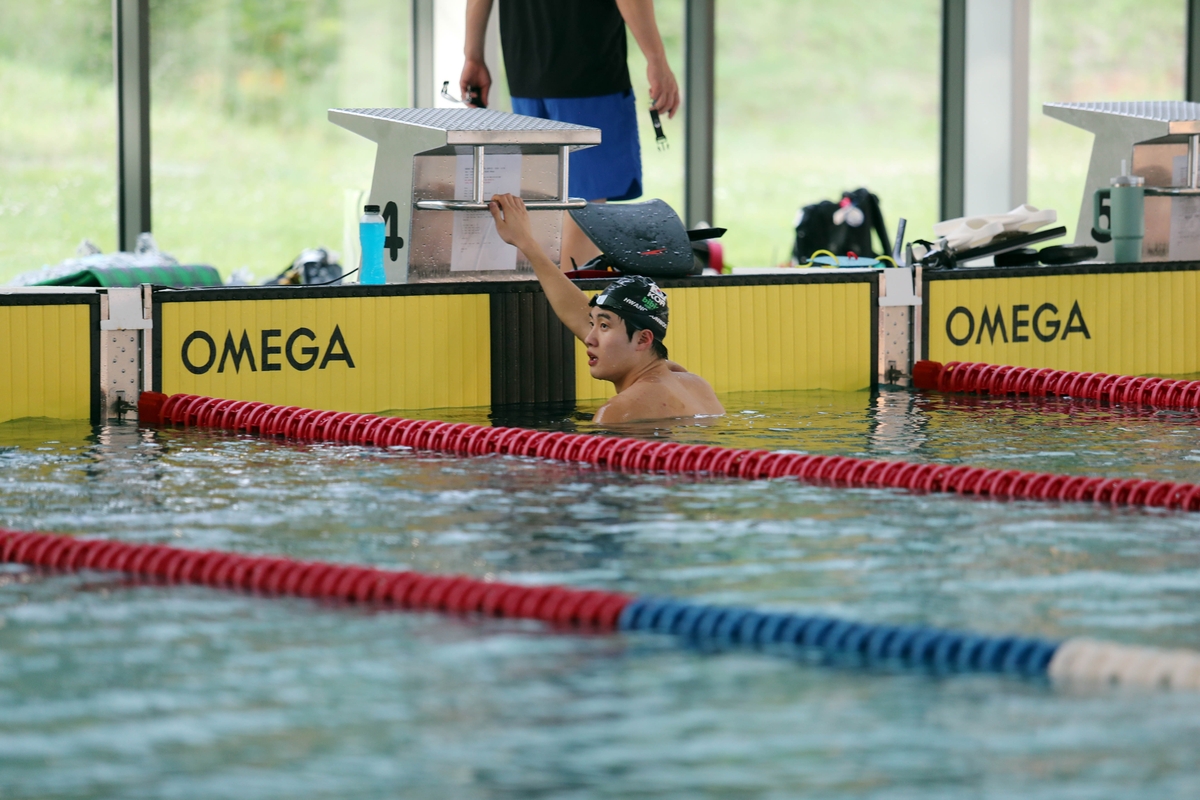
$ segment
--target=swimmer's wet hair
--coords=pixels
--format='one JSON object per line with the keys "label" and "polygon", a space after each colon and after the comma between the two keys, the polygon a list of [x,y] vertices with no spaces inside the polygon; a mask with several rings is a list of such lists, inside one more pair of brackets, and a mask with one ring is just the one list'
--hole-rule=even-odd
{"label": "swimmer's wet hair", "polygon": [[636,333],[642,330],[649,330],[653,336],[652,350],[661,359],[665,360],[669,358],[667,348],[660,338],[657,332],[651,327],[649,321],[638,320],[638,315],[632,314],[626,314],[614,309],[605,308],[620,317],[624,323],[630,342]]}

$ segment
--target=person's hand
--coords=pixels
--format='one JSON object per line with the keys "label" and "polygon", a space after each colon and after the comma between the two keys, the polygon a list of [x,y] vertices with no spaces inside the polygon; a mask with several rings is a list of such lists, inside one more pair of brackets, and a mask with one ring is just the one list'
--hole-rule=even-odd
{"label": "person's hand", "polygon": [[495,222],[497,233],[503,241],[520,249],[524,252],[533,240],[532,229],[528,211],[520,198],[510,194],[495,194],[489,203],[489,210]]}
{"label": "person's hand", "polygon": [[[490,87],[492,82],[489,70],[483,61],[468,59],[465,63],[461,74],[459,87],[460,95],[465,101],[469,101],[470,95],[468,87],[475,87],[478,91],[478,99],[483,106],[487,106]],[[472,103],[468,103],[472,107],[481,107]]]}
{"label": "person's hand", "polygon": [[650,87],[650,96],[653,100],[652,107],[660,113],[665,113],[672,119],[680,105],[680,92],[674,75],[665,59],[649,62],[647,68],[647,76]]}

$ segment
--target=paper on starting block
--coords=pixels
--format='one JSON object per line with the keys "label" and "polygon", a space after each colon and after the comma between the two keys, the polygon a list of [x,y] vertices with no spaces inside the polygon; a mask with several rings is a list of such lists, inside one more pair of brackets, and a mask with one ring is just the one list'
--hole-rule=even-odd
{"label": "paper on starting block", "polygon": [[[454,211],[453,239],[450,271],[516,270],[517,249],[501,240],[496,230],[494,221],[488,211]],[[510,193],[519,196],[521,185],[521,155],[517,154],[487,155],[484,168],[484,200],[488,200],[496,193]],[[474,163],[472,155],[457,155],[456,160],[455,183],[455,200],[471,200],[473,195]]]}

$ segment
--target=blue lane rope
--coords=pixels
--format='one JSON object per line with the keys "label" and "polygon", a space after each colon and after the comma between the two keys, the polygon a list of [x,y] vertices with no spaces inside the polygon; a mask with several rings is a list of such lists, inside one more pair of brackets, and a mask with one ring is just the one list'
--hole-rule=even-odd
{"label": "blue lane rope", "polygon": [[487,582],[463,576],[441,576],[223,552],[193,550],[0,529],[0,562],[61,570],[112,570],[156,578],[169,583],[191,583],[258,592],[391,605],[403,608],[541,620],[554,625],[598,630],[645,631],[675,635],[705,651],[744,647],[810,659],[818,657],[833,665],[923,669],[939,674],[986,672],[1104,686],[1117,684],[1155,688],[1200,690],[1200,651],[1133,646],[1074,637],[1059,643],[1024,637],[986,636],[931,628],[862,623],[821,616],[763,612],[555,586],[541,587]]}
{"label": "blue lane rope", "polygon": [[759,612],[746,609],[700,605],[660,597],[637,597],[620,613],[617,630],[650,632],[674,635],[705,649],[729,649],[740,647],[788,651],[798,656],[815,655],[840,663],[852,663],[867,667],[903,667],[927,670],[938,674],[976,672],[1031,677],[1046,677],[1051,661],[1062,642],[1015,636],[990,636],[933,628],[864,623],[823,616]]}

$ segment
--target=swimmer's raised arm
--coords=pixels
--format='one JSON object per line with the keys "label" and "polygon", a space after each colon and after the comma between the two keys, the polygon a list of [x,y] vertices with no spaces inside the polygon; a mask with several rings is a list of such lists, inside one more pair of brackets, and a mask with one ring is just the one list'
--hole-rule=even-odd
{"label": "swimmer's raised arm", "polygon": [[534,238],[527,209],[520,198],[510,194],[496,194],[489,203],[489,210],[495,221],[497,232],[503,241],[520,249],[530,262],[548,300],[559,319],[581,341],[587,337],[591,329],[588,298],[548,257]]}

